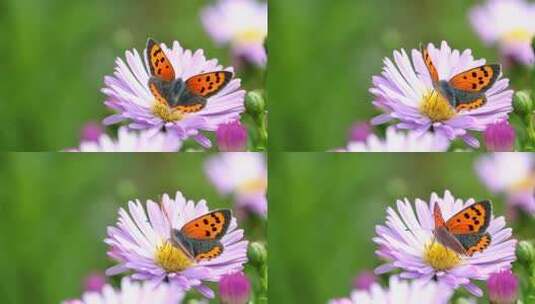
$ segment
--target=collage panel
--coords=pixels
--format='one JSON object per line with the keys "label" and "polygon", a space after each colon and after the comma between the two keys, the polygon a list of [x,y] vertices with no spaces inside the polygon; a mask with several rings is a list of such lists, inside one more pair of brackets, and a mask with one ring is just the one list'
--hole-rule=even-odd
{"label": "collage panel", "polygon": [[0,224],[0,292],[3,303],[124,304],[233,303],[267,303],[267,203],[266,196],[267,176],[265,155],[260,153],[189,154],[176,156],[171,154],[112,154],[0,153],[0,180],[3,185],[0,194],[2,220]]}
{"label": "collage panel", "polygon": [[271,153],[270,158],[270,290],[270,300],[274,303],[326,303],[333,304],[402,303],[407,304],[436,303],[532,303],[534,298],[535,236],[535,153],[503,153],[487,154],[465,153],[394,153],[390,154],[288,153]]}
{"label": "collage panel", "polygon": [[0,49],[0,204],[0,303],[103,304],[263,304],[271,303],[342,304],[535,304],[535,0],[478,0],[474,1],[386,0],[242,0],[154,1],[8,0],[0,2],[0,33],[6,42]]}
{"label": "collage panel", "polygon": [[535,86],[534,51],[535,21],[535,2],[528,0],[435,1],[405,0],[358,1],[350,0],[328,1],[314,0],[272,1],[270,5],[270,57],[268,90],[273,101],[270,130],[272,134],[271,149],[279,151],[419,152],[472,151],[535,151],[534,103],[532,93]]}
{"label": "collage panel", "polygon": [[6,0],[0,6],[0,33],[13,42],[4,44],[0,58],[0,118],[7,127],[0,129],[0,151],[66,151],[99,152],[265,151],[267,147],[267,112],[265,96],[265,79],[267,56],[264,45],[267,34],[267,2],[263,0],[171,1],[98,1],[64,0],[34,1]]}

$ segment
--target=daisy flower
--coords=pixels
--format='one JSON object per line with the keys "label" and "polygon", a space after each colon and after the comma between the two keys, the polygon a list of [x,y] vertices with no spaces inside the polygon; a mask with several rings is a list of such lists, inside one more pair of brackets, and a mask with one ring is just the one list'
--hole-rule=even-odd
{"label": "daisy flower", "polygon": [[241,271],[247,260],[246,254],[248,242],[243,239],[244,231],[237,228],[236,218],[232,217],[230,224],[226,233],[220,241],[223,246],[223,253],[210,260],[195,261],[190,258],[177,246],[171,241],[171,229],[181,230],[182,226],[192,220],[209,212],[206,201],[202,200],[197,203],[185,199],[181,193],[177,192],[174,200],[164,193],[160,205],[148,199],[145,209],[139,200],[128,202],[128,210],[120,209],[117,225],[108,228],[108,236],[105,241],[109,246],[108,255],[120,263],[106,270],[106,275],[115,275],[120,273],[129,272],[132,278],[138,280],[147,280],[157,285],[162,282],[168,282],[178,289],[186,291],[193,287],[206,297],[212,298],[214,294],[212,290],[204,285],[204,281],[213,282],[218,282],[223,275]]}
{"label": "daisy flower", "polygon": [[483,4],[477,5],[471,10],[469,15],[471,24],[477,33],[484,42],[489,45],[497,44],[503,56],[507,59],[511,59],[522,64],[529,65],[533,64],[535,57],[534,52],[531,46],[531,42],[535,35],[535,3],[531,3],[523,0],[490,0]]}
{"label": "daisy flower", "polygon": [[178,152],[182,144],[180,140],[173,134],[160,132],[155,134],[149,131],[144,131],[140,132],[130,131],[125,126],[118,129],[118,137],[116,141],[106,134],[101,134],[97,141],[83,141],[78,148],[67,150],[73,152]]}
{"label": "daisy flower", "polygon": [[523,153],[505,152],[503,153],[495,153],[490,155],[482,156],[475,164],[476,171],[483,183],[494,193],[502,193],[506,195],[508,204],[518,207],[535,216],[535,158],[533,154],[529,153]]}
{"label": "daisy flower", "polygon": [[369,290],[357,290],[352,292],[350,299],[339,299],[331,300],[328,304],[394,304],[396,303],[411,304],[430,303],[435,304],[446,304],[452,295],[452,290],[435,282],[431,281],[424,284],[417,281],[410,282],[406,280],[401,280],[396,276],[389,277],[389,286],[383,289],[378,283],[374,283]]}
{"label": "daisy flower", "polygon": [[264,45],[268,30],[268,14],[267,3],[260,3],[254,0],[220,0],[215,5],[205,8],[202,13],[202,21],[207,32],[218,44],[230,44],[233,52],[236,57],[243,57],[256,65],[264,67],[267,61],[267,57]]}
{"label": "daisy flower", "polygon": [[160,304],[176,304],[180,303],[184,295],[182,291],[174,289],[169,284],[161,284],[156,287],[147,283],[143,284],[136,282],[132,282],[127,278],[123,278],[121,282],[121,289],[118,290],[109,285],[104,286],[101,292],[90,291],[83,294],[81,299],[63,301],[63,304],[151,304],[155,303]]}
{"label": "daisy flower", "polygon": [[[485,93],[488,102],[478,109],[456,111],[442,95],[437,93],[433,85],[430,74],[423,60],[420,50],[412,49],[410,56],[403,50],[394,52],[394,62],[389,58],[385,58],[383,72],[379,75],[373,77],[373,87],[369,90],[375,97],[373,104],[384,113],[372,119],[372,124],[382,124],[394,120],[398,128],[413,130],[417,133],[432,131],[452,140],[458,137],[462,138],[466,143],[475,148],[479,147],[479,142],[469,131],[484,131],[488,125],[507,118],[512,109],[512,102],[513,90],[507,90],[509,80],[498,76],[497,81]],[[438,49],[433,44],[429,44],[427,49],[438,72],[438,79],[443,80],[449,80],[455,75],[465,71],[486,64],[484,59],[474,60],[470,49],[462,51],[452,50],[444,40]]]}
{"label": "daisy flower", "polygon": [[449,141],[445,138],[439,135],[429,132],[418,134],[412,131],[409,132],[397,131],[395,127],[389,127],[386,131],[386,135],[384,140],[379,138],[373,134],[369,135],[364,142],[358,141],[350,142],[345,150],[338,150],[341,152],[420,152],[446,152],[449,146]]}
{"label": "daisy flower", "polygon": [[254,153],[250,152],[246,153],[234,152],[236,153],[220,153],[210,159],[206,162],[205,171],[209,178],[221,194],[235,196],[237,206],[246,208],[262,216],[267,216],[267,199],[266,195],[267,189],[267,172],[265,156],[261,153]]}
{"label": "daisy flower", "polygon": [[[203,135],[200,131],[215,131],[220,124],[239,119],[240,113],[244,111],[244,99],[245,91],[240,89],[240,79],[233,79],[220,91],[207,99],[206,105],[201,111],[190,113],[183,113],[177,110],[173,112],[163,110],[160,103],[156,101],[148,86],[150,71],[146,56],[147,50],[143,50],[143,59],[136,49],[125,52],[126,62],[121,58],[116,58],[115,73],[111,76],[106,76],[104,80],[106,86],[101,90],[107,97],[104,105],[117,112],[103,120],[104,125],[114,124],[125,120],[129,122],[129,127],[133,129],[146,129],[156,132],[162,129],[175,133],[182,140],[192,137],[203,146],[207,148],[211,146],[210,140]],[[171,64],[176,77],[185,80],[191,77],[202,73],[223,70],[233,72],[231,67],[224,68],[214,59],[206,60],[203,50],[190,51],[182,48],[176,40],[170,49],[164,44],[159,44]]]}
{"label": "daisy flower", "polygon": [[424,283],[434,280],[447,286],[452,289],[463,287],[476,296],[482,296],[482,290],[474,284],[471,280],[486,280],[491,274],[503,269],[509,269],[516,258],[515,253],[516,240],[511,238],[513,229],[505,227],[505,219],[501,216],[496,218],[491,215],[490,222],[486,232],[490,234],[491,240],[490,246],[480,252],[476,252],[471,256],[458,254],[454,251],[444,246],[435,239],[433,232],[435,224],[433,216],[433,211],[435,204],[439,205],[445,220],[466,207],[475,203],[474,199],[467,200],[455,199],[449,191],[445,191],[443,199],[433,192],[429,203],[419,199],[415,201],[414,207],[408,199],[397,201],[397,212],[394,208],[388,207],[386,225],[377,225],[376,230],[377,235],[373,240],[379,247],[376,254],[387,261],[376,269],[376,273],[380,274],[399,269],[401,278],[410,279],[416,279]]}

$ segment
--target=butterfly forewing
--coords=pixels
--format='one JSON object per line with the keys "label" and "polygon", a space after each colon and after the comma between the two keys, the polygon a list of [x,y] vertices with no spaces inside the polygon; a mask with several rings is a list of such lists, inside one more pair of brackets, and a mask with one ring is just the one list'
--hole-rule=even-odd
{"label": "butterfly forewing", "polygon": [[476,233],[481,233],[485,232],[489,225],[492,212],[490,201],[483,201],[471,205],[462,210],[450,218],[446,223],[447,230],[455,235],[469,234]]}
{"label": "butterfly forewing", "polygon": [[148,84],[151,92],[155,98],[158,102],[163,104],[167,104],[167,102],[166,98],[162,93],[161,85],[160,84],[158,80],[153,77],[151,77]]}
{"label": "butterfly forewing", "polygon": [[189,222],[182,227],[181,231],[185,236],[194,240],[218,240],[225,234],[230,224],[231,218],[231,211],[228,209],[219,209],[199,217]]}
{"label": "butterfly forewing", "polygon": [[175,80],[175,73],[171,63],[165,54],[160,46],[153,39],[149,38],[147,42],[147,54],[151,75],[158,77],[163,80],[170,81]]}
{"label": "butterfly forewing", "polygon": [[228,71],[217,71],[213,72],[205,73],[193,76],[186,81],[187,88],[192,92],[206,98],[212,96],[217,93],[227,85],[230,81],[232,79],[233,73]]}
{"label": "butterfly forewing", "polygon": [[460,90],[470,92],[484,92],[490,88],[496,81],[500,73],[501,67],[497,64],[491,64],[489,65],[485,65],[471,69],[456,75],[449,80],[449,84],[454,88]]}
{"label": "butterfly forewing", "polygon": [[430,74],[431,79],[433,83],[438,82],[439,78],[437,70],[432,61],[432,59],[427,48],[420,44],[420,48],[422,55],[423,60]]}
{"label": "butterfly forewing", "polygon": [[435,224],[435,228],[437,228],[445,226],[445,222],[442,215],[441,210],[438,204],[439,203],[435,203],[433,213],[434,220]]}

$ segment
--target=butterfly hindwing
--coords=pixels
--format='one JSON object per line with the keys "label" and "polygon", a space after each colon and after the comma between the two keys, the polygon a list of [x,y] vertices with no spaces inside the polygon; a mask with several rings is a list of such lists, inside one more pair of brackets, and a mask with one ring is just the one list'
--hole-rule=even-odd
{"label": "butterfly hindwing", "polygon": [[462,235],[455,236],[466,250],[466,255],[471,256],[476,252],[480,252],[486,249],[490,245],[491,241],[491,237],[489,233],[478,233],[474,234],[470,234]]}
{"label": "butterfly hindwing", "polygon": [[219,240],[226,232],[230,224],[232,215],[230,209],[218,209],[196,218],[193,220],[185,224],[181,229],[181,233],[188,238],[194,240]]}
{"label": "butterfly hindwing", "polygon": [[420,44],[420,48],[422,55],[423,60],[430,74],[431,79],[433,83],[439,82],[439,78],[437,70],[432,61],[432,59],[427,48]]}
{"label": "butterfly hindwing", "polygon": [[458,213],[449,218],[446,224],[448,231],[455,235],[482,233],[488,228],[492,212],[491,202],[486,200],[471,205],[458,212]]}
{"label": "butterfly hindwing", "polygon": [[465,71],[454,76],[449,80],[449,84],[455,89],[470,92],[484,92],[490,88],[496,81],[500,73],[501,67],[499,64],[490,64],[478,67]]}
{"label": "butterfly hindwing", "polygon": [[462,95],[456,95],[457,97],[457,104],[455,107],[456,111],[459,112],[465,110],[471,110],[479,108],[486,104],[487,100],[487,98],[483,95],[479,96],[474,99],[468,98],[465,99],[467,100],[463,100]]}
{"label": "butterfly hindwing", "polygon": [[226,86],[230,81],[232,79],[233,73],[228,71],[215,71],[201,74],[193,76],[186,81],[186,83],[188,90],[195,94],[199,95],[205,98],[212,96],[218,92]]}
{"label": "butterfly hindwing", "polygon": [[194,243],[194,256],[195,260],[199,261],[204,260],[210,260],[222,254],[224,249],[222,244],[218,241],[198,241]]}
{"label": "butterfly hindwing", "polygon": [[199,240],[190,238],[183,234],[181,230],[172,229],[171,240],[173,244],[185,252],[188,257],[197,261],[204,260],[209,260],[214,258],[222,254],[224,249],[222,243],[218,240]]}
{"label": "butterfly hindwing", "polygon": [[171,63],[167,57],[158,43],[153,40],[154,39],[149,38],[147,42],[147,57],[150,69],[151,75],[159,78],[166,81],[171,81],[175,79],[175,73]]}

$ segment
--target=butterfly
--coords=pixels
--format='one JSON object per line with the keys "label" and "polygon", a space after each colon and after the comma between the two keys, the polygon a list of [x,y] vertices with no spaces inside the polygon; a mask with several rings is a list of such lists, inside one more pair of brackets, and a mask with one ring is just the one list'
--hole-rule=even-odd
{"label": "butterfly", "polygon": [[489,225],[492,212],[491,202],[487,200],[478,202],[466,207],[454,215],[445,222],[442,216],[441,210],[437,202],[435,205],[433,214],[435,223],[435,227],[433,233],[437,241],[443,245],[460,254],[468,256],[472,256],[476,252],[481,252],[487,248],[491,242],[491,236],[486,230]]}
{"label": "butterfly", "polygon": [[148,81],[148,85],[151,92],[158,102],[185,113],[198,112],[204,108],[209,97],[218,93],[229,83],[233,76],[232,72],[222,70],[218,71],[204,73],[193,76],[184,81],[182,78],[175,78],[175,72],[171,63],[158,43],[149,37],[147,44],[147,60],[149,64],[151,76]]}
{"label": "butterfly", "polygon": [[204,260],[210,260],[222,254],[224,247],[220,240],[226,233],[230,224],[232,216],[230,209],[218,209],[198,217],[185,224],[180,230],[176,229],[172,229],[171,234],[171,242],[186,253],[191,259],[198,262]]}
{"label": "butterfly", "polygon": [[420,49],[422,54],[423,60],[430,74],[433,83],[433,87],[454,107],[457,112],[464,110],[470,110],[478,108],[486,104],[487,100],[485,93],[496,82],[502,67],[498,64],[488,64],[467,70],[452,77],[449,81],[443,80],[439,80],[438,72],[432,61],[428,49],[420,45]]}

